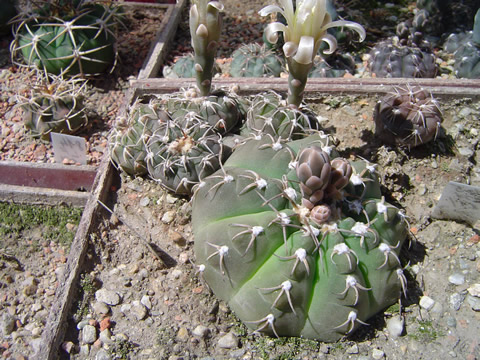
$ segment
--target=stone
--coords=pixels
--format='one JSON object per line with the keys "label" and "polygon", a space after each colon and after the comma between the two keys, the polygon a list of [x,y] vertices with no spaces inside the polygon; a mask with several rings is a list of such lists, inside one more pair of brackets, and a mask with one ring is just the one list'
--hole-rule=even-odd
{"label": "stone", "polygon": [[109,353],[104,349],[100,349],[97,353],[95,357],[95,360],[111,360],[111,357]]}
{"label": "stone", "polygon": [[152,309],[152,304],[150,298],[151,297],[147,295],[143,295],[140,301],[140,303],[143,305],[148,309]]}
{"label": "stone", "polygon": [[103,343],[106,344],[112,344],[113,342],[113,340],[111,338],[111,332],[108,328],[100,332],[99,336],[99,340]]}
{"label": "stone", "polygon": [[95,314],[100,315],[105,315],[109,313],[110,312],[110,308],[109,307],[106,303],[98,301],[97,301],[92,305],[93,311],[94,309]]}
{"label": "stone", "polygon": [[87,344],[93,344],[97,339],[97,330],[94,326],[90,325],[85,325],[82,330],[82,341]]}
{"label": "stone", "polygon": [[480,299],[479,297],[475,297],[469,294],[468,296],[467,294],[466,300],[471,307],[473,311],[480,311]]}
{"label": "stone", "polygon": [[238,340],[236,336],[232,333],[227,333],[227,334],[219,338],[218,343],[217,343],[220,348],[227,349],[233,349],[238,347]]}
{"label": "stone", "polygon": [[121,300],[120,296],[117,292],[105,289],[100,289],[95,293],[95,297],[97,301],[102,302],[108,305],[115,305],[113,306],[120,304]]}
{"label": "stone", "polygon": [[379,349],[373,349],[372,352],[372,358],[376,360],[379,360],[384,358],[385,356],[385,352]]}
{"label": "stone", "polygon": [[431,298],[427,296],[422,296],[420,299],[419,304],[422,308],[428,311],[428,310],[432,309],[435,303],[435,301]]}
{"label": "stone", "polygon": [[359,353],[359,349],[357,344],[353,344],[353,345],[347,348],[346,348],[345,352],[349,354],[357,354]]}
{"label": "stone", "polygon": [[4,336],[8,336],[9,335],[14,331],[15,327],[16,319],[12,316],[6,312],[5,311],[1,319],[0,328]]}
{"label": "stone", "polygon": [[476,283],[469,287],[467,290],[471,296],[480,297],[480,284],[478,283]]}
{"label": "stone", "polygon": [[189,334],[188,329],[184,327],[181,327],[178,331],[176,337],[178,341],[184,342],[188,340]]}
{"label": "stone", "polygon": [[459,293],[455,293],[451,295],[449,300],[451,308],[457,311],[459,310],[465,298],[465,296]]}
{"label": "stone", "polygon": [[175,219],[176,213],[175,211],[171,210],[166,212],[165,212],[162,217],[161,220],[163,223],[168,225],[169,224]]}
{"label": "stone", "polygon": [[208,334],[210,332],[209,328],[203,325],[199,325],[193,330],[192,334],[201,338],[205,338]]}
{"label": "stone", "polygon": [[138,301],[133,301],[132,304],[132,306],[130,310],[132,315],[138,320],[144,320],[148,313],[147,308],[142,304]]}
{"label": "stone", "polygon": [[448,279],[449,282],[455,285],[463,285],[465,282],[465,277],[464,275],[459,273],[455,273],[455,274],[450,275]]}
{"label": "stone", "polygon": [[397,338],[401,336],[404,330],[404,319],[400,316],[395,316],[391,318],[389,318],[386,322],[386,326],[389,333],[392,338]]}
{"label": "stone", "polygon": [[432,213],[432,217],[440,219],[465,221],[466,222],[473,226],[480,218],[480,204],[477,199],[480,197],[480,187],[450,181],[444,189],[440,198]]}
{"label": "stone", "polygon": [[140,206],[145,207],[149,205],[150,203],[150,199],[147,197],[143,197],[140,201],[140,203],[139,201]]}
{"label": "stone", "polygon": [[182,234],[176,231],[171,230],[168,232],[168,236],[171,241],[177,245],[181,247],[184,247],[186,244],[186,240]]}
{"label": "stone", "polygon": [[111,327],[111,321],[109,317],[107,317],[102,320],[101,320],[99,325],[100,329],[100,331],[102,331]]}

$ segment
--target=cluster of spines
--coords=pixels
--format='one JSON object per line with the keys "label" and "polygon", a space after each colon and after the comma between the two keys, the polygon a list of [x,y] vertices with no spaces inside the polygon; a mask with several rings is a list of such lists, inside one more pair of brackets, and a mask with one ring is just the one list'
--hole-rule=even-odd
{"label": "cluster of spines", "polygon": [[421,87],[408,85],[404,88],[400,87],[395,88],[394,92],[381,99],[376,105],[374,113],[375,129],[375,134],[387,143],[414,147],[430,141],[436,138],[439,132],[443,118],[442,114],[437,102],[430,93]]}
{"label": "cluster of spines", "polygon": [[12,58],[22,57],[27,66],[34,66],[53,74],[85,75],[96,75],[114,66],[116,54],[114,46],[115,39],[115,28],[120,20],[118,14],[119,6],[105,6],[101,4],[94,4],[87,0],[81,0],[66,2],[56,0],[49,2],[40,2],[38,7],[19,13],[13,21],[15,25],[15,38],[11,45]]}
{"label": "cluster of spines", "polygon": [[61,76],[57,76],[42,72],[33,70],[31,73],[36,82],[32,85],[30,96],[17,95],[17,105],[23,109],[25,127],[30,130],[34,137],[38,137],[48,141],[51,132],[57,132],[69,134],[73,134],[88,124],[88,119],[83,105],[83,101],[88,92],[86,80],[78,78],[72,78],[66,79]]}
{"label": "cluster of spines", "polygon": [[253,43],[240,46],[232,55],[232,61],[230,71],[231,76],[236,77],[279,77],[284,67],[284,61],[276,52],[266,47],[267,46]]}
{"label": "cluster of spines", "polygon": [[[244,318],[245,322],[257,332],[267,332],[276,336],[297,335],[276,327],[276,322],[288,313],[293,317],[306,316],[303,307],[295,301],[307,296],[299,282],[314,276],[322,276],[316,266],[335,268],[339,275],[337,280],[342,279],[343,288],[335,293],[339,304],[351,309],[345,319],[338,319],[338,324],[329,324],[334,333],[349,334],[378,310],[365,310],[365,297],[373,286],[381,287],[385,284],[369,284],[359,270],[360,257],[357,253],[363,249],[379,263],[374,265],[375,270],[385,269],[394,276],[399,289],[406,291],[406,283],[398,255],[403,238],[398,236],[398,242],[392,243],[389,238],[380,236],[374,222],[389,224],[403,223],[404,219],[396,208],[381,201],[362,197],[375,177],[370,172],[372,168],[368,166],[358,174],[354,168],[347,184],[343,183],[350,193],[338,201],[345,204],[354,200],[361,216],[352,211],[356,220],[346,217],[353,214],[342,214],[343,220],[318,222],[312,214],[312,210],[302,204],[304,191],[299,190],[297,181],[286,177],[279,179],[264,179],[254,170],[238,171],[223,169],[205,180],[209,183],[202,183],[195,195],[211,200],[223,186],[229,186],[228,191],[236,191],[241,203],[243,195],[250,193],[249,201],[257,196],[262,208],[255,211],[271,211],[272,217],[263,226],[254,221],[247,223],[230,223],[227,232],[231,239],[223,243],[216,240],[204,243],[201,257],[205,262],[198,267],[203,271],[210,270],[209,276],[233,287],[238,286],[238,263],[252,264],[254,258],[267,247],[273,233],[280,233],[284,244],[274,251],[270,261],[279,261],[292,266],[283,266],[281,279],[272,281],[269,285],[257,286],[256,290],[261,298],[271,300],[271,308],[260,319]],[[241,304],[231,304],[234,310],[245,316]],[[297,169],[300,156],[292,158],[291,167]],[[222,289],[219,296],[230,300]],[[272,148],[263,140],[262,148]],[[324,335],[331,340],[338,335]],[[287,146],[283,151],[293,155]]]}

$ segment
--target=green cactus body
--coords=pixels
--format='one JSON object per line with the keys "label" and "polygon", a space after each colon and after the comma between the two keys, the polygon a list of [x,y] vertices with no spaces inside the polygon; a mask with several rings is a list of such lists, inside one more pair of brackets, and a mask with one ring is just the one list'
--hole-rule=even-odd
{"label": "green cactus body", "polygon": [[147,143],[147,164],[150,177],[160,182],[162,186],[179,195],[190,195],[193,187],[203,178],[211,174],[220,167],[220,163],[226,160],[231,152],[230,148],[223,145],[221,137],[211,126],[193,116],[186,116],[176,120],[170,119],[160,124]]}
{"label": "green cactus body", "polygon": [[[384,202],[377,179],[370,164],[337,158],[336,152],[328,144],[327,137],[319,133],[278,147],[267,137],[257,140],[250,140],[238,147],[221,169],[200,183],[194,195],[192,215],[196,260],[203,277],[217,296],[228,303],[237,316],[252,330],[276,336],[298,336],[325,341],[335,341],[352,332],[372,316],[396,301],[406,284],[398,256],[407,232],[406,223],[397,208]],[[321,201],[315,204],[311,202],[318,195],[317,191],[310,194],[309,185],[317,183]],[[313,153],[311,162],[307,161],[306,173],[304,154]],[[319,156],[325,160],[323,166],[317,166]],[[309,179],[304,183],[304,174],[309,172]],[[329,215],[323,216],[326,208]]]}
{"label": "green cactus body", "polygon": [[471,41],[466,42],[455,51],[455,63],[454,67],[455,75],[460,78],[465,78],[476,79],[480,78],[480,8],[476,14],[473,30],[471,33]]}
{"label": "green cactus body", "polygon": [[408,86],[405,88],[397,87],[393,93],[388,95],[381,99],[376,105],[373,117],[375,122],[375,135],[387,143],[393,145],[404,145],[410,147],[415,147],[433,140],[437,135],[441,127],[443,121],[443,117],[437,102],[427,90],[416,86]]}
{"label": "green cactus body", "polygon": [[58,0],[51,3],[47,3],[42,7],[29,14],[24,14],[18,17],[15,38],[12,46],[13,54],[21,53],[25,63],[30,66],[35,66],[52,74],[91,75],[101,73],[112,67],[115,60],[114,35],[116,7],[109,8],[82,0],[66,3]]}
{"label": "green cactus body", "polygon": [[255,43],[244,45],[233,52],[230,72],[231,76],[236,77],[279,77],[284,67],[284,63],[281,57],[278,56],[273,50],[269,49],[264,45],[263,46]]}
{"label": "green cactus body", "polygon": [[373,48],[370,55],[369,64],[370,71],[378,77],[393,78],[403,77],[410,78],[434,78],[437,73],[437,67],[434,54],[426,49],[421,49],[417,47],[405,46],[399,46],[395,45],[389,41],[385,41],[378,44]]}
{"label": "green cactus body", "polygon": [[319,124],[316,115],[308,107],[304,106],[297,108],[294,106],[288,106],[279,94],[272,92],[258,94],[253,98],[247,112],[247,121],[241,133],[246,136],[253,134],[255,136],[262,136],[266,134],[286,140],[295,139],[302,137],[311,130],[318,130]]}
{"label": "green cactus body", "polygon": [[[195,65],[195,59],[193,53],[188,54],[183,56],[177,59],[172,66],[165,66],[163,69],[163,76],[166,78],[193,78],[196,76]],[[213,75],[221,72],[221,69],[214,63],[213,70]]]}
{"label": "green cactus body", "polygon": [[130,108],[129,122],[123,126],[118,126],[114,128],[109,142],[111,157],[115,165],[123,171],[132,176],[142,176],[147,174],[146,153],[146,144],[153,133],[162,121],[166,120],[166,115],[156,109],[153,103],[145,104],[137,102]]}
{"label": "green cactus body", "polygon": [[65,79],[51,75],[47,75],[40,73],[36,73],[37,81],[33,86],[29,97],[23,97],[19,95],[19,106],[24,110],[24,123],[26,128],[30,130],[33,137],[40,138],[45,141],[49,141],[51,132],[55,132],[69,134],[73,134],[88,124],[88,119],[84,108],[83,101],[87,93],[86,86],[86,82],[80,79]]}
{"label": "green cactus body", "polygon": [[220,134],[225,134],[240,124],[244,116],[244,108],[236,96],[224,92],[219,90],[213,92],[207,96],[200,96],[193,90],[189,90],[179,93],[171,94],[162,101],[166,110],[171,114],[172,118],[181,122],[184,118],[189,119],[193,117],[207,125],[212,127]]}

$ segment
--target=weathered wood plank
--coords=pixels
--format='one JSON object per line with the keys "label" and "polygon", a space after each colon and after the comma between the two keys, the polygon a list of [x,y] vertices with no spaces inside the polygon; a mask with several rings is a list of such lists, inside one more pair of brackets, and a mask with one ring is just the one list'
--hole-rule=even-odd
{"label": "weathered wood plank", "polygon": [[[333,94],[337,93],[350,94],[384,94],[393,91],[393,87],[418,85],[427,89],[437,96],[445,95],[459,97],[480,97],[480,81],[467,79],[418,79],[396,78],[310,78],[305,89],[305,98],[317,96],[321,94]],[[269,90],[286,93],[288,89],[288,79],[276,78],[219,78],[212,81],[215,87],[228,88],[237,87],[239,94],[247,95]],[[135,95],[140,96],[148,94],[156,94],[167,93],[195,85],[195,79],[191,78],[174,80],[161,78],[142,79],[132,80],[131,85],[135,90]]]}
{"label": "weathered wood plank", "polygon": [[61,190],[44,188],[10,185],[0,184],[0,201],[34,205],[50,205],[55,206],[63,204],[75,207],[85,207],[90,194],[86,192]]}
{"label": "weathered wood plank", "polygon": [[33,187],[46,188],[70,191],[80,190],[85,191],[90,191],[96,174],[96,167],[90,166],[72,166],[59,164],[33,163],[22,162],[7,160],[9,161],[0,161],[0,184]]}

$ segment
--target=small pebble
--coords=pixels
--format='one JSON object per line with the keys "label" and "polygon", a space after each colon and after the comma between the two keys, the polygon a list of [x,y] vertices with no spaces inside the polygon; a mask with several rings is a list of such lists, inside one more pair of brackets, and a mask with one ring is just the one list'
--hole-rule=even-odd
{"label": "small pebble", "polygon": [[147,197],[143,197],[140,201],[140,203],[139,201],[140,206],[145,207],[149,205],[150,201],[151,200]]}
{"label": "small pebble", "polygon": [[428,311],[429,310],[434,306],[435,302],[433,299],[427,296],[422,296],[420,299],[419,306]]}
{"label": "small pebble", "polygon": [[140,303],[143,305],[148,309],[152,309],[152,304],[149,296],[147,295],[143,295],[140,301]]}
{"label": "small pebble", "polygon": [[451,295],[449,300],[451,308],[457,311],[459,310],[465,298],[465,296],[459,293],[455,293]]}
{"label": "small pebble", "polygon": [[217,343],[220,348],[228,349],[232,349],[237,348],[238,344],[238,340],[236,336],[232,333],[227,333],[227,334],[221,337],[218,341],[218,343]]}
{"label": "small pebble", "polygon": [[386,322],[386,326],[389,333],[392,338],[397,338],[401,336],[404,330],[404,320],[402,317],[398,316],[393,316],[395,317],[389,318]]}
{"label": "small pebble", "polygon": [[201,325],[199,325],[193,330],[192,334],[195,336],[199,336],[198,337],[202,338],[206,337],[210,330],[205,326]]}
{"label": "small pebble", "polygon": [[477,297],[480,297],[480,285],[479,283],[475,283],[477,284],[474,284],[466,290],[468,291],[470,295]]}
{"label": "small pebble", "polygon": [[165,212],[162,217],[161,220],[163,223],[168,225],[169,224],[175,219],[176,212],[172,210]]}
{"label": "small pebble", "polygon": [[110,355],[107,351],[108,350],[103,349],[99,349],[95,357],[95,360],[111,360],[111,356]]}
{"label": "small pebble", "polygon": [[466,298],[466,300],[471,307],[473,311],[480,311],[480,299],[479,297],[475,297],[469,294]]}
{"label": "small pebble", "polygon": [[450,275],[448,279],[450,283],[454,284],[455,285],[463,285],[465,282],[465,277],[463,274],[457,273],[456,274]]}
{"label": "small pebble", "polygon": [[100,302],[102,302],[108,305],[118,305],[121,301],[120,295],[117,292],[105,289],[101,289],[97,291],[96,290],[95,296],[96,300]]}
{"label": "small pebble", "polygon": [[372,352],[372,358],[376,360],[379,360],[384,358],[385,356],[385,352],[379,349],[373,349]]}
{"label": "small pebble", "polygon": [[345,351],[346,353],[351,354],[357,354],[359,353],[359,349],[357,344],[353,344],[352,346],[348,347]]}
{"label": "small pebble", "polygon": [[132,304],[131,310],[130,310],[132,314],[136,319],[140,321],[145,319],[148,313],[147,308],[142,304],[138,301],[134,301]]}
{"label": "small pebble", "polygon": [[97,331],[95,327],[91,325],[85,325],[82,330],[82,341],[87,344],[93,344],[97,339]]}

